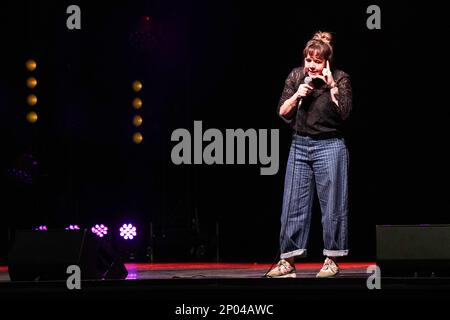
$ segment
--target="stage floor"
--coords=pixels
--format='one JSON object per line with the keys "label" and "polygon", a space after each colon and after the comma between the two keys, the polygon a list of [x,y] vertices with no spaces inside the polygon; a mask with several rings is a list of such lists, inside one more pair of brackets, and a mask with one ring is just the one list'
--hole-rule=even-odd
{"label": "stage floor", "polygon": [[341,271],[336,277],[328,279],[316,279],[315,275],[321,267],[322,263],[297,263],[297,278],[279,279],[268,279],[263,276],[271,265],[264,263],[130,263],[126,264],[129,275],[126,280],[87,280],[81,282],[82,290],[68,290],[66,281],[10,282],[6,266],[0,267],[0,301],[14,300],[29,301],[55,300],[60,302],[109,300],[114,301],[146,301],[170,313],[174,306],[189,303],[195,305],[205,303],[212,305],[227,303],[274,303],[284,310],[281,306],[294,307],[296,301],[306,301],[320,304],[324,299],[331,299],[335,302],[361,301],[379,301],[392,300],[399,301],[424,300],[450,300],[450,278],[381,278],[381,290],[373,290],[368,287],[369,278],[372,274],[367,272],[367,268],[376,263],[366,262],[340,262]]}
{"label": "stage floor", "polygon": [[[165,264],[161,263],[155,264],[127,264],[126,266],[129,273],[127,279],[196,279],[200,278],[223,279],[238,279],[242,278],[247,279],[262,278],[272,265],[268,264],[248,263],[169,263]],[[366,271],[370,263],[342,263],[339,277],[367,277]],[[304,263],[302,264],[297,264],[297,278],[315,278],[316,274],[323,264],[317,263]]]}
{"label": "stage floor", "polygon": [[[126,280],[145,280],[168,279],[247,279],[263,278],[265,273],[269,270],[272,264],[248,263],[127,263],[128,276]],[[342,278],[367,278],[367,268],[375,263],[360,263],[340,263],[341,271],[337,277]],[[297,278],[315,278],[315,276],[322,266],[322,263],[296,263],[297,273]],[[0,282],[6,282],[10,281],[6,266],[0,266]]]}

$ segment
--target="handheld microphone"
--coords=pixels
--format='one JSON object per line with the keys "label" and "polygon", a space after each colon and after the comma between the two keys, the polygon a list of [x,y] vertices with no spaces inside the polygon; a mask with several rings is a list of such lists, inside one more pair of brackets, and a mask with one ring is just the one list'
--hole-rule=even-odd
{"label": "handheld microphone", "polygon": [[[313,80],[313,78],[309,76],[307,76],[306,78],[305,76],[304,82],[305,84],[310,85],[311,85],[311,84]],[[298,107],[298,110],[301,106],[303,100],[303,96],[298,103],[297,109]]]}

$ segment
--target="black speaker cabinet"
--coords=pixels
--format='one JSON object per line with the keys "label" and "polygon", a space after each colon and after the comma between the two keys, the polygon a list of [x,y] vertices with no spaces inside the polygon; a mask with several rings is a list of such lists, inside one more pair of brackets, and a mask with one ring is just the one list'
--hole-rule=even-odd
{"label": "black speaker cabinet", "polygon": [[376,228],[377,263],[381,270],[381,276],[429,277],[434,276],[450,276],[450,225],[378,225]]}
{"label": "black speaker cabinet", "polygon": [[50,230],[48,231],[17,231],[9,254],[8,265],[9,274],[12,281],[55,280],[64,280],[68,278],[67,269],[69,265],[76,265],[80,267],[81,273],[81,279],[125,279],[127,275],[127,271],[124,265],[113,251],[105,240],[99,238],[86,230]]}

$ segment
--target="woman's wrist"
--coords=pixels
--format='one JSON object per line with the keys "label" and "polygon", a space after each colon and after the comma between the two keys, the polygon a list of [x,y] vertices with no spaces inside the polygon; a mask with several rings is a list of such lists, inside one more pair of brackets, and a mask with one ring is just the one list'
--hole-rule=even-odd
{"label": "woman's wrist", "polygon": [[288,114],[293,110],[296,105],[297,98],[295,93],[293,96],[285,101],[280,108],[280,116],[284,116]]}

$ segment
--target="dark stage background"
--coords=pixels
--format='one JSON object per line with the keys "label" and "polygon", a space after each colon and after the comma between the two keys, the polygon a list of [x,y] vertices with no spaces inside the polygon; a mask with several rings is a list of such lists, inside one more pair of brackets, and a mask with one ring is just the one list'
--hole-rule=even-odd
{"label": "dark stage background", "polygon": [[[0,63],[1,196],[0,262],[4,263],[14,230],[45,224],[57,229],[73,222],[85,227],[101,222],[114,226],[129,220],[138,224],[139,235],[135,249],[136,260],[149,261],[151,251],[155,261],[207,260],[236,261],[272,261],[277,253],[284,173],[290,139],[290,129],[277,117],[276,108],[286,75],[301,62],[301,51],[315,30],[333,31],[337,66],[350,73],[354,92],[354,105],[348,141],[351,154],[350,201],[350,238],[351,260],[375,259],[375,224],[429,224],[449,222],[447,132],[449,119],[446,58],[448,40],[444,33],[446,11],[429,3],[408,3],[307,1],[262,3],[190,1],[67,1],[53,2],[16,0],[0,3],[1,58]],[[202,120],[204,129],[267,128],[280,129],[280,167],[277,175],[261,177],[258,165],[173,165],[170,158],[172,130],[184,127],[193,132],[193,120]],[[39,65],[35,71],[38,121],[32,125],[26,121],[28,89],[24,82],[30,74],[25,68],[25,61],[33,57]],[[320,259],[322,248],[320,215],[316,208],[309,248],[311,259]],[[71,3],[81,6],[81,30],[68,30],[66,9]],[[371,3],[381,6],[381,30],[368,30],[366,9]],[[136,113],[142,114],[144,141],[136,146],[131,138],[135,130],[131,121]],[[11,168],[25,168],[32,178],[30,184],[11,175]],[[131,107],[131,101],[138,95],[145,103],[139,113]],[[138,78],[145,87],[137,94],[131,90],[131,83]]]}

